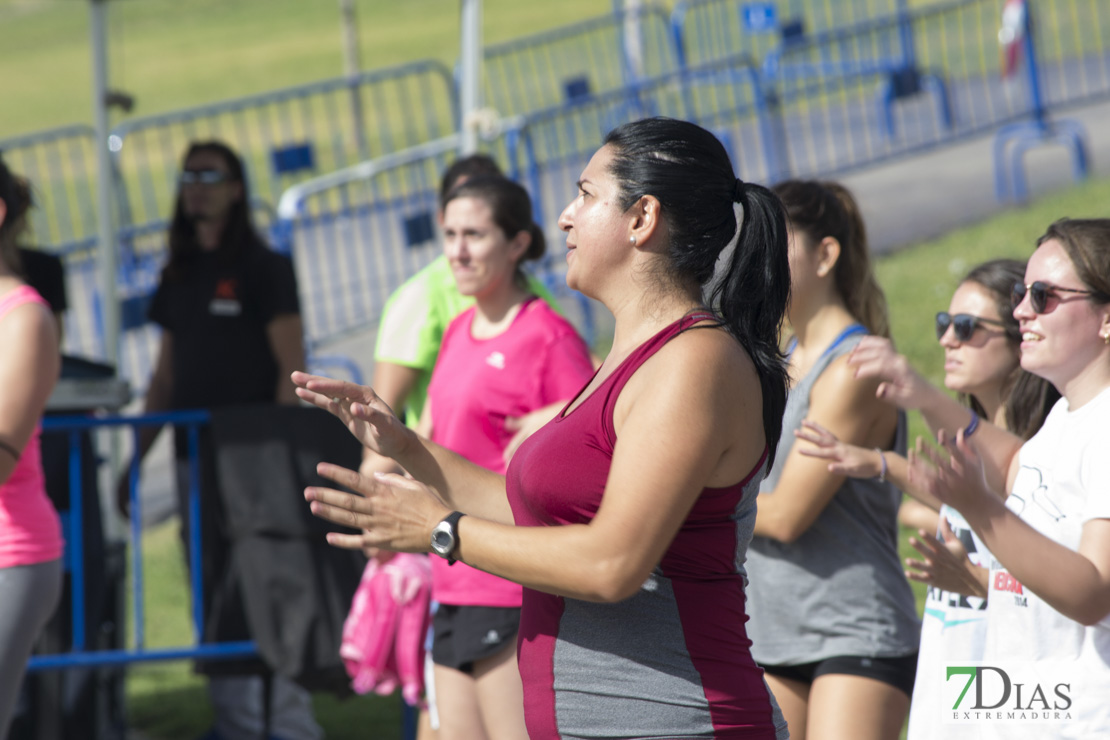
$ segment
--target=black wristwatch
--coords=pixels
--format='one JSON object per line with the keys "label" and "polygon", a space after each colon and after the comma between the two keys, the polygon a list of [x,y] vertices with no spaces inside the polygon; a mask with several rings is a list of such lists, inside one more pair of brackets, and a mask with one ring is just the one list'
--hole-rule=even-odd
{"label": "black wristwatch", "polygon": [[457,523],[464,513],[456,511],[448,515],[431,532],[431,548],[434,553],[446,559],[449,565],[453,565],[457,560],[451,555],[457,550],[459,538],[457,528]]}

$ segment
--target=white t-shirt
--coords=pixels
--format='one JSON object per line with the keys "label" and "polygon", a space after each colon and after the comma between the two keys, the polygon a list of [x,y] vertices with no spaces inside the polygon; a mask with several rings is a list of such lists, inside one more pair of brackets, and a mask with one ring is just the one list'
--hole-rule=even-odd
{"label": "white t-shirt", "polygon": [[[967,596],[930,587],[927,594],[921,628],[921,636],[916,675],[909,718],[907,740],[954,740],[979,737],[978,726],[943,724],[942,692],[947,679],[947,666],[981,660],[985,648],[987,599]],[[986,568],[991,566],[991,554],[958,511],[944,504],[939,515],[946,519],[952,532],[963,544],[973,564]]]}
{"label": "white t-shirt", "polygon": [[[1089,738],[1110,736],[1110,616],[1091,628],[1063,616],[1011,576],[996,560],[991,565],[985,662],[1001,664],[1020,661],[1063,665],[1070,685],[1066,691],[1074,702],[1070,710],[1074,721],[1048,729],[1009,725],[992,725],[996,737],[1032,737]],[[1110,519],[1110,388],[1073,412],[1064,398],[1056,403],[1040,431],[1019,450],[1019,470],[1006,506],[1041,534],[1073,550],[1078,550],[1083,524],[1092,519]]]}

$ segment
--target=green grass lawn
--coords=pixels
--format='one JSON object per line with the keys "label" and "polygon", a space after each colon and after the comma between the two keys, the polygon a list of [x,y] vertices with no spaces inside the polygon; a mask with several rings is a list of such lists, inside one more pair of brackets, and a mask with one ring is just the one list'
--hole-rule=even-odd
{"label": "green grass lawn", "polygon": [[[131,115],[147,115],[338,76],[344,72],[338,2],[295,0],[110,0],[109,7],[109,57],[111,86],[133,93],[138,105]],[[89,3],[75,0],[0,0],[0,80],[4,81],[4,115],[0,117],[0,137],[91,120],[89,20]],[[459,0],[356,0],[362,68],[370,70],[430,57],[453,65],[458,55]],[[558,3],[484,0],[483,39],[488,44],[547,29],[609,12],[609,0],[564,0]]]}

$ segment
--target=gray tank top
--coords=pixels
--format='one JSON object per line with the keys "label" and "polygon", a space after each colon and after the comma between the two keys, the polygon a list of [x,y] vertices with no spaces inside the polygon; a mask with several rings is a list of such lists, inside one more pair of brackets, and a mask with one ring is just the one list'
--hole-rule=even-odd
{"label": "gray tank top", "polygon": [[[897,549],[897,513],[902,494],[889,483],[847,478],[809,529],[790,545],[755,536],[747,552],[749,636],[753,640],[752,655],[758,663],[769,665],[804,664],[838,656],[897,657],[915,653],[919,640],[919,623],[913,594],[902,570]],[[855,333],[834,344],[790,392],[786,406],[781,441],[771,471],[761,485],[761,497],[775,488],[795,440],[793,432],[809,414],[811,388],[830,363],[850,351],[863,336]],[[900,412],[894,450],[904,455],[906,445],[905,416]]]}

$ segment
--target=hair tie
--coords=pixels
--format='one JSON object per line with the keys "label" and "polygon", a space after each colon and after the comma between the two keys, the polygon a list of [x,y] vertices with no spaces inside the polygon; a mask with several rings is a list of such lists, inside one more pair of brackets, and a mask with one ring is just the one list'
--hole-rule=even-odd
{"label": "hair tie", "polygon": [[740,202],[743,200],[744,190],[744,182],[740,179],[736,177],[732,198],[733,202]]}

